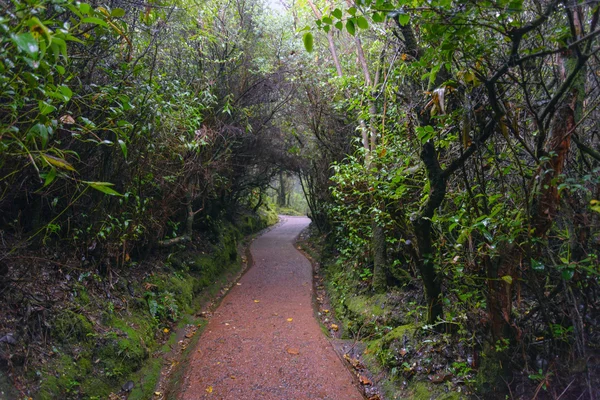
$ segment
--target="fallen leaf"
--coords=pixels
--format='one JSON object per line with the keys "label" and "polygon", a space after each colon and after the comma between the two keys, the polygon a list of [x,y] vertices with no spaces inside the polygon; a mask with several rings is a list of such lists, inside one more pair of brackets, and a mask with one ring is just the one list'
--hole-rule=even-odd
{"label": "fallen leaf", "polygon": [[287,322],[292,322],[293,320],[293,318],[289,318],[288,317]]}
{"label": "fallen leaf", "polygon": [[168,328],[164,328],[163,331],[164,333],[168,333],[169,331],[169,329]]}
{"label": "fallen leaf", "polygon": [[60,122],[61,122],[68,125],[75,124],[75,121],[73,117],[69,115],[64,115],[59,118]]}
{"label": "fallen leaf", "polygon": [[299,353],[299,349],[297,348],[288,348],[287,351],[289,354],[294,355],[298,355]]}
{"label": "fallen leaf", "polygon": [[324,308],[323,313],[329,313],[330,310],[329,309],[325,309]]}
{"label": "fallen leaf", "polygon": [[206,388],[206,392],[210,394],[211,393],[213,392],[213,387],[211,386],[209,386]]}
{"label": "fallen leaf", "polygon": [[157,391],[155,392],[154,393],[155,396],[159,396],[163,393]]}
{"label": "fallen leaf", "polygon": [[195,332],[190,332],[185,335],[186,338],[190,338],[194,336]]}
{"label": "fallen leaf", "polygon": [[370,379],[363,375],[359,375],[359,382],[363,385],[372,385],[372,381],[371,383]]}
{"label": "fallen leaf", "polygon": [[261,300],[256,300],[255,298],[254,303],[259,303],[260,301]]}
{"label": "fallen leaf", "polygon": [[399,352],[401,356],[403,356],[407,354],[409,352],[404,348],[402,348]]}
{"label": "fallen leaf", "polygon": [[237,286],[241,286],[243,284],[239,283],[236,283]]}
{"label": "fallen leaf", "polygon": [[330,328],[334,331],[338,331],[339,329],[338,325],[334,324],[331,324]]}
{"label": "fallen leaf", "polygon": [[231,374],[230,379],[235,380],[236,378],[236,377],[232,375]]}
{"label": "fallen leaf", "polygon": [[449,373],[446,374],[442,373],[437,373],[439,374],[431,375],[429,376],[429,380],[430,379],[432,383],[438,383],[436,384],[442,383],[446,381],[451,379],[453,376],[453,374]]}

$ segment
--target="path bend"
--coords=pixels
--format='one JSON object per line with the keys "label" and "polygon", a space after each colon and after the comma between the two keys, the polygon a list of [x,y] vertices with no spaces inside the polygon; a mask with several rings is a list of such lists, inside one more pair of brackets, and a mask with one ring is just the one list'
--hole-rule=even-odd
{"label": "path bend", "polygon": [[311,222],[306,217],[284,217],[283,222],[273,229],[255,240],[250,247],[254,264],[228,294],[214,313],[191,358],[180,400],[213,399],[252,400],[264,399],[283,400],[319,399],[330,400],[359,400],[364,399],[355,384],[351,374],[343,364],[324,335],[314,316],[312,306],[312,265],[293,245],[295,238]]}

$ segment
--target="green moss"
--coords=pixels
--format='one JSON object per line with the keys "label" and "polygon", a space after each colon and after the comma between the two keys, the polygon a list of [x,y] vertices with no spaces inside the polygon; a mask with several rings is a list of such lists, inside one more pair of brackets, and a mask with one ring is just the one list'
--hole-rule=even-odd
{"label": "green moss", "polygon": [[86,287],[80,284],[76,284],[74,287],[75,293],[77,297],[77,302],[82,305],[85,306],[89,305],[91,301]]}
{"label": "green moss", "polygon": [[55,316],[52,324],[51,333],[54,338],[62,343],[89,342],[94,333],[93,327],[89,320],[84,315],[68,310],[63,310]]}
{"label": "green moss", "polygon": [[[230,224],[218,225],[212,247],[205,255],[189,251],[173,255],[167,263],[167,272],[154,271],[150,279],[144,282],[153,284],[148,290],[140,281],[135,288],[138,297],[131,298],[125,311],[102,311],[99,324],[104,326],[96,331],[92,323],[83,315],[70,310],[61,311],[54,317],[51,332],[52,336],[64,344],[59,357],[50,360],[45,370],[40,372],[43,379],[36,399],[72,399],[105,398],[112,392],[116,392],[124,382],[131,380],[136,384],[128,399],[147,399],[153,397],[153,390],[159,378],[163,362],[162,354],[170,351],[169,345],[175,344],[176,334],[171,334],[166,344],[158,346],[155,336],[163,325],[179,317],[178,327],[184,327],[186,323],[201,324],[205,323],[185,314],[196,310],[199,304],[219,292],[225,282],[241,269],[241,261],[238,252],[238,244],[242,236],[243,229],[239,229]],[[75,289],[76,301],[87,310],[97,299],[92,300],[84,285],[76,284]],[[177,312],[165,311],[155,318],[151,315],[148,302],[152,298],[165,309],[174,308]],[[254,217],[248,220],[252,232],[267,226],[268,221],[263,218]],[[180,381],[183,370],[175,379]],[[139,296],[148,291],[145,297]],[[100,306],[100,310],[108,308]]]}
{"label": "green moss", "polygon": [[128,397],[128,400],[145,400],[153,398],[153,392],[160,377],[161,369],[164,361],[160,356],[151,359],[137,372],[130,378],[135,384],[134,388]]}
{"label": "green moss", "polygon": [[61,398],[73,398],[78,396],[81,392],[81,383],[85,380],[87,375],[91,372],[91,363],[82,363],[76,362],[69,356],[65,354],[53,360],[52,367],[43,372],[44,378],[41,384],[40,390],[35,399],[47,400]]}
{"label": "green moss", "polygon": [[502,368],[502,365],[500,359],[501,354],[496,353],[489,345],[482,353],[480,359],[480,363],[475,380],[475,387],[478,393],[482,393],[482,394],[500,391],[505,389],[505,385],[501,379],[505,372]]}
{"label": "green moss", "polygon": [[420,381],[415,382],[411,382],[408,391],[408,396],[402,398],[417,400],[460,400],[466,397],[456,392],[446,390],[448,389],[443,385],[433,385],[428,382]]}

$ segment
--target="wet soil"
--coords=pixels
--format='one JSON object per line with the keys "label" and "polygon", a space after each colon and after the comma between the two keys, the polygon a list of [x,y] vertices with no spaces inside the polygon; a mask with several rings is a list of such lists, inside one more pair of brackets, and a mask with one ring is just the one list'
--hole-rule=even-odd
{"label": "wet soil", "polygon": [[213,314],[191,358],[179,399],[186,400],[207,398],[244,400],[257,399],[330,399],[359,400],[363,398],[353,376],[335,352],[315,318],[312,306],[312,272],[310,262],[293,247],[294,239],[311,222],[305,217],[286,217],[280,225],[254,241],[250,249],[255,263],[233,288]]}

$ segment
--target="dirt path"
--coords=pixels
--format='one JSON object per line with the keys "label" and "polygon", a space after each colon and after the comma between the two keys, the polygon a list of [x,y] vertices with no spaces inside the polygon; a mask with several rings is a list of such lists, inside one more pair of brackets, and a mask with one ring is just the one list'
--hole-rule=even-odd
{"label": "dirt path", "polygon": [[206,398],[239,400],[272,399],[284,400],[303,399],[359,400],[363,398],[353,381],[353,377],[343,364],[325,337],[314,317],[311,300],[312,286],[312,274],[310,262],[294,248],[293,241],[302,229],[309,225],[308,217],[285,217],[285,221],[274,229],[255,240],[251,247],[254,265],[224,299],[220,307],[216,310],[200,340],[190,362],[180,399],[189,400]]}

